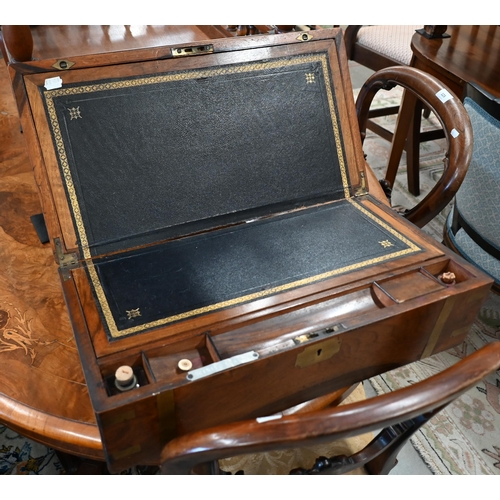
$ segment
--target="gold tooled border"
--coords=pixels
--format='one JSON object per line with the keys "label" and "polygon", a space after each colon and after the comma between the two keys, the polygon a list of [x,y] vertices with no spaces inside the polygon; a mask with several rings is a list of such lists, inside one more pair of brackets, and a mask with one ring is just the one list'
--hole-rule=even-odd
{"label": "gold tooled border", "polygon": [[[421,251],[421,248],[398,232],[392,227],[358,204],[354,199],[350,198],[349,201],[351,205],[382,227],[397,239],[407,245],[406,249],[384,255],[378,257],[299,280],[258,292],[239,297],[182,313],[127,329],[123,330],[118,330],[113,320],[114,331],[109,330],[113,338],[117,338],[147,330],[192,317],[248,302],[274,294],[317,282],[331,277],[404,256],[416,252]],[[96,275],[94,264],[89,261],[88,264],[89,271],[92,275]],[[105,306],[109,307],[107,301]]]}
{"label": "gold tooled border", "polygon": [[[112,338],[117,338],[160,326],[180,320],[232,306],[295,288],[367,266],[415,252],[421,249],[351,199],[336,110],[329,70],[327,54],[311,54],[272,61],[245,63],[234,66],[185,71],[181,73],[160,75],[141,78],[44,91],[46,105],[54,140],[76,227],[80,240],[82,253],[103,315]],[[70,168],[53,99],[61,96],[81,94],[161,83],[233,74],[252,72],[316,62],[321,63],[338,156],[344,195],[357,209],[361,211],[407,245],[407,249],[362,262],[262,291],[215,304],[120,331],[116,325],[105,294],[94,266]]]}

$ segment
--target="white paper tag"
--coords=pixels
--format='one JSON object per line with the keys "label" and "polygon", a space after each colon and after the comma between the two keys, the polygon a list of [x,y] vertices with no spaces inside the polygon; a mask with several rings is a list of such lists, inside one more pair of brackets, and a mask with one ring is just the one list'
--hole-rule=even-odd
{"label": "white paper tag", "polygon": [[257,423],[262,423],[268,421],[279,419],[281,419],[283,415],[282,413],[281,413],[273,415],[264,417],[260,417],[256,419]]}
{"label": "white paper tag", "polygon": [[444,103],[453,98],[453,97],[450,92],[449,93],[446,89],[442,89],[436,93],[436,96]]}
{"label": "white paper tag", "polygon": [[240,354],[202,367],[189,371],[186,378],[191,381],[197,380],[221,371],[235,367],[241,364],[251,362],[259,358],[259,354],[255,351],[251,351],[246,353]]}
{"label": "white paper tag", "polygon": [[58,76],[56,77],[46,79],[44,85],[47,90],[51,90],[59,88],[63,87],[62,86],[62,81],[61,77]]}
{"label": "white paper tag", "polygon": [[454,128],[451,130],[451,134],[453,138],[455,138],[459,136],[459,132],[455,129]]}

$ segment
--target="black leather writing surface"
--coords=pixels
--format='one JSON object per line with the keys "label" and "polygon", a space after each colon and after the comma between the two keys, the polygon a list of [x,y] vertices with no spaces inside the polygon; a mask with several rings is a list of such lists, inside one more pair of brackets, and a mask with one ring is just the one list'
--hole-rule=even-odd
{"label": "black leather writing surface", "polygon": [[[275,60],[102,82],[88,82],[43,92],[56,148],[81,244],[92,249],[92,255],[129,248],[131,238],[193,223],[212,228],[217,218],[251,210],[258,214],[272,212],[272,206],[314,203],[318,199],[337,199],[345,197],[348,187],[347,170],[344,161],[332,83],[326,54],[312,54]],[[151,242],[162,238],[161,234],[155,234]],[[167,231],[165,238],[180,233]]]}
{"label": "black leather writing surface", "polygon": [[118,258],[98,259],[89,271],[108,332],[113,337],[136,333],[150,328],[239,304],[401,257],[421,250],[416,245],[392,229],[356,203],[347,199],[330,204],[186,238],[132,252],[126,252]]}

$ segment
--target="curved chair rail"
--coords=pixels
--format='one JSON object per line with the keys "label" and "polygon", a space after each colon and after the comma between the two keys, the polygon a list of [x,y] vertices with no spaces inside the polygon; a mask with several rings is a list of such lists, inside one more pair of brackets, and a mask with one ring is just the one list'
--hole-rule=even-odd
{"label": "curved chair rail", "polygon": [[[179,437],[168,443],[162,452],[162,472],[168,474],[189,474],[196,465],[242,454],[307,446],[333,441],[375,430],[385,428],[379,435],[381,439],[376,438],[362,451],[351,457],[339,457],[341,462],[334,473],[345,472],[364,465],[375,465],[375,472],[387,473],[395,464],[395,455],[414,432],[440,410],[500,366],[500,342],[493,342],[440,373],[413,385],[387,394],[347,405],[298,415],[291,415],[263,422],[252,420],[225,425]],[[396,446],[391,446],[391,440],[396,442]],[[382,464],[375,462],[382,457]]]}
{"label": "curved chair rail", "polygon": [[473,141],[473,137],[471,125],[468,115],[462,103],[453,92],[433,76],[411,67],[396,66],[380,70],[369,78],[361,89],[356,104],[356,108],[362,141],[365,137],[368,114],[372,100],[380,89],[388,90],[398,85],[412,93],[426,105],[436,116],[442,125],[447,143],[447,150],[444,160],[444,171],[442,176],[433,188],[424,199],[404,215],[409,220],[417,226],[422,227],[435,217],[452,199],[462,183],[471,160]]}

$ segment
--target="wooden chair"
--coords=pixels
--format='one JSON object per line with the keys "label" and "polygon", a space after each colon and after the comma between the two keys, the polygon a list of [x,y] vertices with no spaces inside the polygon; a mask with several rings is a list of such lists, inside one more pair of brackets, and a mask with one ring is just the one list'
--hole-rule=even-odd
{"label": "wooden chair", "polygon": [[[348,58],[374,71],[394,66],[410,66],[412,61],[411,39],[418,29],[424,27],[417,25],[377,25],[373,26],[349,25],[345,31],[345,41]],[[417,197],[420,193],[419,180],[419,148],[421,142],[439,139],[443,137],[443,132],[439,129],[424,132],[420,132],[422,111],[425,117],[429,116],[429,109],[422,106],[421,101],[417,101],[412,132],[404,146],[407,156],[408,190]],[[389,106],[370,110],[367,123],[367,128],[386,140],[392,143],[394,134],[372,119],[397,114],[400,106]],[[386,177],[388,184],[393,187],[400,158],[397,158],[397,164],[391,161]]]}
{"label": "wooden chair", "polygon": [[[362,140],[365,138],[369,120],[371,102],[378,91],[382,89],[389,90],[398,85],[415,95],[417,99],[430,109],[440,121],[447,141],[447,150],[445,154],[443,174],[436,184],[423,200],[415,206],[402,214],[409,220],[421,228],[430,221],[450,203],[458,190],[465,176],[471,159],[472,149],[472,130],[467,112],[460,101],[449,88],[445,87],[440,81],[428,74],[411,67],[398,66],[383,69],[373,74],[365,83],[359,93],[356,104],[356,108]],[[397,170],[397,165],[396,170],[392,171],[387,170],[386,177],[382,182],[388,189],[388,196]],[[450,97],[444,102],[437,94],[444,91]]]}
{"label": "wooden chair", "polygon": [[464,105],[471,119],[474,136],[474,145],[470,167],[462,185],[457,193],[454,206],[448,217],[444,230],[444,241],[446,245],[479,267],[495,279],[495,283],[493,289],[500,294],[500,220],[499,215],[500,195],[500,172],[499,168],[500,146],[500,101],[494,98],[478,86],[468,83],[465,92]]}
{"label": "wooden chair", "polygon": [[166,474],[188,474],[202,464],[213,464],[197,471],[219,473],[216,460],[237,455],[287,449],[319,444],[382,429],[374,439],[362,450],[352,456],[320,457],[314,465],[308,464],[291,472],[295,474],[341,474],[364,466],[369,474],[387,474],[395,466],[397,454],[412,435],[442,409],[480,381],[489,374],[500,367],[500,342],[493,342],[440,373],[413,385],[387,394],[348,405],[297,415],[283,416],[277,415],[275,419],[263,421],[253,420],[225,425],[179,437],[167,444],[162,452],[162,472]]}

